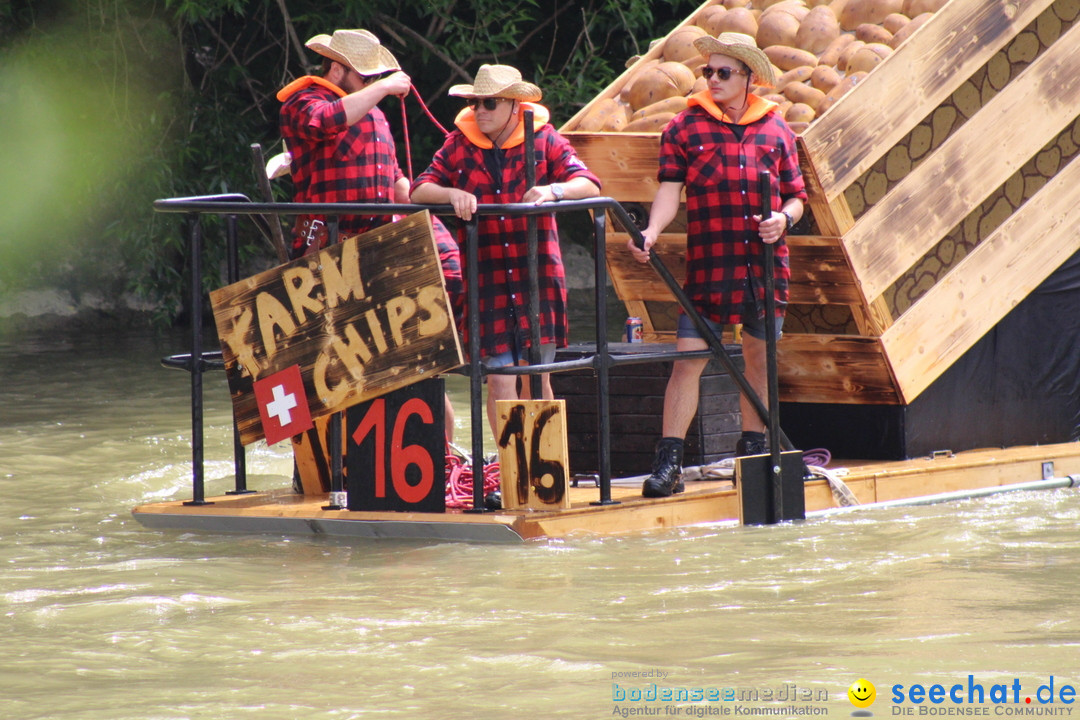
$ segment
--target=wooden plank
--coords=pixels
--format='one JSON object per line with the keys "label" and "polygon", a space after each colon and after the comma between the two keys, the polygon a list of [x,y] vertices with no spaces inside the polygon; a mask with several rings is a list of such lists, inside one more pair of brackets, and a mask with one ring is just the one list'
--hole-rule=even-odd
{"label": "wooden plank", "polygon": [[506,509],[526,508],[534,510],[552,510],[570,507],[569,484],[570,465],[566,421],[566,401],[561,400],[497,400],[496,404],[498,447],[503,505]]}
{"label": "wooden plank", "polygon": [[[328,428],[331,415],[314,420],[314,427],[301,434],[292,437],[293,454],[297,472],[304,495],[312,495],[329,492],[331,488],[332,469],[330,456],[328,450]],[[342,427],[342,449],[346,448],[345,435],[345,427],[343,422]]]}
{"label": "wooden plank", "polygon": [[778,344],[778,365],[780,400],[786,402],[853,404],[899,404],[899,397],[879,339],[856,336],[791,334],[785,333]]}
{"label": "wooden plank", "polygon": [[1075,158],[910,308],[881,338],[886,354],[890,359],[905,402],[911,402],[1068,258],[1080,249],[1080,158]]}
{"label": "wooden plank", "polygon": [[[792,276],[790,286],[791,304],[819,304],[848,305],[862,303],[862,298],[850,269],[839,238],[818,236],[790,236],[787,240],[791,255]],[[623,300],[660,301],[674,301],[672,294],[650,265],[638,262],[625,248],[630,235],[623,233],[607,233],[607,255],[609,274],[618,297]],[[664,233],[659,236],[655,251],[665,265],[680,284],[685,278],[685,235]]]}
{"label": "wooden plank", "polygon": [[[609,276],[618,297],[624,301],[661,301],[676,302],[667,286],[648,263],[642,263],[635,259],[627,249],[626,244],[630,237],[628,233],[610,232],[606,234],[607,249],[606,254]],[[686,239],[684,234],[661,233],[653,250],[679,283],[684,282],[686,273]]]}
{"label": "wooden plank", "polygon": [[652,202],[659,187],[658,174],[659,167],[660,133],[599,133],[565,132],[564,136],[573,146],[579,157],[602,181],[604,195],[622,202]]}
{"label": "wooden plank", "polygon": [[[1060,38],[933,153],[863,215],[853,229],[843,239],[866,297],[876,298],[941,240],[943,236],[1076,117],[1080,99],[1080,27],[1078,23]],[[1003,122],[1003,118],[1023,118],[1023,132],[1017,132],[1014,123]]]}
{"label": "wooden plank", "polygon": [[[951,0],[877,68],[867,80],[859,84],[832,106],[803,133],[802,140],[816,167],[827,199],[831,201],[837,197],[1000,49],[1051,4],[1053,0]],[[1005,117],[1030,118],[1026,113],[1018,116],[994,114],[996,123]],[[1057,44],[1076,48],[1076,40]],[[983,148],[1005,147],[987,141]]]}
{"label": "wooden plank", "polygon": [[460,344],[451,316],[430,218],[426,210],[313,254],[210,293],[241,441],[246,445],[265,436],[254,388],[257,381],[297,367],[312,420],[464,364]]}
{"label": "wooden plank", "polygon": [[[853,227],[855,222],[845,196],[839,195],[831,200],[827,199],[815,166],[801,136],[798,139],[800,164],[808,196],[808,209],[813,216],[820,233],[829,236],[841,237]],[[858,298],[848,306],[861,335],[878,336],[892,323],[891,313],[883,298],[871,301],[862,295],[861,288],[856,284]],[[846,267],[852,267],[846,250],[841,243]]]}
{"label": "wooden plank", "polygon": [[[839,195],[831,200],[827,197],[821,181],[817,167],[817,161],[811,155],[807,147],[803,136],[797,136],[797,142],[800,166],[808,198],[807,204],[821,233],[825,235],[842,236],[854,225],[854,219],[846,200],[843,195]],[[827,154],[822,160],[827,162]]]}

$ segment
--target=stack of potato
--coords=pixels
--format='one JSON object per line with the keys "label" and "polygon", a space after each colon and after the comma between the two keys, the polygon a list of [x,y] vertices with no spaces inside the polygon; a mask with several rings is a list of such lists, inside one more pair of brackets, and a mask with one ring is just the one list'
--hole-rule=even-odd
{"label": "stack of potato", "polygon": [[615,95],[597,100],[575,130],[594,132],[658,132],[687,105],[688,96],[706,88],[700,69],[707,62],[692,45],[695,38],[729,31],[752,35],[771,61],[778,80],[774,88],[753,87],[754,92],[778,103],[786,120],[798,134],[869,73],[942,6],[947,0],[719,0],[697,11],[692,21],[674,30],[663,42],[659,55],[650,51],[648,60],[633,59],[627,64],[635,69]]}

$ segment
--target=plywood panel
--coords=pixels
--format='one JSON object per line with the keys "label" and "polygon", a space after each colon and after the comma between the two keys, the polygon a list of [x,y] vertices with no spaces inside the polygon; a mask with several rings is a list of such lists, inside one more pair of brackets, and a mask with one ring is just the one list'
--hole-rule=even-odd
{"label": "plywood panel", "polygon": [[868,79],[858,85],[836,103],[803,133],[803,142],[816,168],[827,200],[833,200],[862,173],[881,157],[1024,27],[1051,5],[1051,0],[951,0],[889,57],[876,68]]}
{"label": "plywood panel", "polygon": [[[797,304],[832,304],[847,305],[861,303],[861,298],[838,238],[817,236],[791,236],[787,240],[791,255],[792,278],[790,286],[791,302]],[[625,233],[608,233],[607,238],[607,256],[609,272],[618,297],[624,300],[675,301],[667,287],[648,264],[638,262],[625,248],[630,236]],[[661,234],[653,249],[680,284],[685,278],[685,234]]]}
{"label": "plywood panel", "polygon": [[891,361],[904,399],[911,402],[1058,267],[1080,248],[1080,162],[1080,157],[1072,161],[899,319],[881,339]]}
{"label": "plywood panel", "polygon": [[984,107],[933,154],[860,218],[854,228],[843,239],[865,295],[876,299],[986,197],[1077,116],[1080,99],[1080,24],[1072,28]]}
{"label": "plywood panel", "polygon": [[563,132],[564,136],[571,142],[579,157],[602,181],[604,195],[624,202],[652,202],[659,185],[657,177],[660,140],[660,133],[589,133]]}
{"label": "plywood panel", "polygon": [[566,400],[496,400],[496,406],[501,488],[504,507],[508,509],[525,508],[536,510],[552,510],[570,507],[569,487],[570,469],[566,417]]}
{"label": "plywood panel", "polygon": [[778,345],[778,363],[780,398],[784,402],[810,402],[849,404],[899,404],[899,398],[879,340],[855,336],[785,334]]}
{"label": "plywood panel", "polygon": [[429,212],[425,210],[285,265],[279,266],[210,293],[238,428],[244,445],[266,436],[254,390],[255,382],[297,366],[313,420],[463,364],[462,352],[449,307]]}

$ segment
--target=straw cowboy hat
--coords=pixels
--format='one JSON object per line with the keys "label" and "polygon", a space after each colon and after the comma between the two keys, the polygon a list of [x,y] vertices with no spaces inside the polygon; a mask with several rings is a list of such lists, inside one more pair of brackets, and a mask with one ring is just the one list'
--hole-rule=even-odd
{"label": "straw cowboy hat", "polygon": [[510,66],[483,64],[476,73],[475,80],[472,85],[461,84],[452,86],[447,93],[451,96],[470,98],[497,97],[519,100],[525,102],[536,102],[542,98],[542,92],[536,85],[523,81],[520,71]]}
{"label": "straw cowboy hat", "polygon": [[306,46],[321,55],[351,68],[361,75],[370,76],[400,70],[400,64],[389,51],[382,47],[378,38],[367,30],[336,30],[332,36],[324,34],[317,35],[306,42]]}
{"label": "straw cowboy hat", "polygon": [[757,79],[757,84],[762,86],[771,87],[775,85],[776,80],[771,62],[764,52],[758,48],[753,37],[745,34],[733,32],[725,32],[716,37],[708,36],[700,37],[694,40],[694,47],[706,58],[713,54],[720,54],[739,60],[748,66]]}

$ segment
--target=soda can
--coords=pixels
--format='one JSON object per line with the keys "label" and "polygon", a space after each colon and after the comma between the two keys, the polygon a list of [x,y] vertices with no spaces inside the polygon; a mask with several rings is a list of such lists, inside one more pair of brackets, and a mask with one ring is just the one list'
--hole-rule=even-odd
{"label": "soda can", "polygon": [[626,342],[635,343],[643,342],[643,324],[641,318],[637,317],[628,317],[625,324]]}

